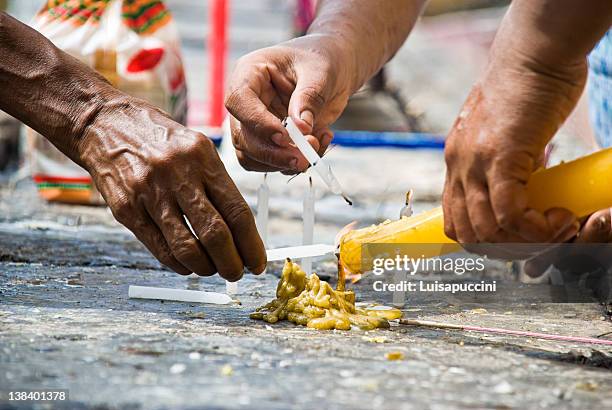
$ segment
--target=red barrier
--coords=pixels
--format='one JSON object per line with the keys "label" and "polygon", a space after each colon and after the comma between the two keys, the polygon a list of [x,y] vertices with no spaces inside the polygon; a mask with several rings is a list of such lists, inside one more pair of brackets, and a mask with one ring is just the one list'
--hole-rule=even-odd
{"label": "red barrier", "polygon": [[210,32],[208,38],[208,59],[210,66],[209,88],[210,92],[209,112],[208,125],[212,127],[221,127],[225,116],[224,101],[225,75],[227,52],[227,38],[228,0],[209,0],[209,8],[210,12],[209,17]]}

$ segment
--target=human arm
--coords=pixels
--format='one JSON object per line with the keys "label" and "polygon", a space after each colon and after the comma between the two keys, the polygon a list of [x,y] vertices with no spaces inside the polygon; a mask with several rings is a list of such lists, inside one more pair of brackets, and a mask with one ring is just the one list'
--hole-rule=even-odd
{"label": "human arm", "polygon": [[443,200],[446,234],[464,244],[483,242],[563,242],[576,235],[580,227],[576,217],[567,210],[558,208],[541,213],[527,207],[526,184],[532,172],[540,166],[545,146],[570,114],[582,92],[586,81],[587,55],[612,23],[612,3],[605,0],[598,0],[585,3],[578,0],[516,0],[512,4],[496,36],[490,55],[490,61],[482,77],[473,88],[449,134],[445,151],[447,166],[447,175]]}
{"label": "human arm", "polygon": [[322,0],[317,15],[306,35],[271,47],[258,50],[241,58],[238,62],[230,81],[225,105],[232,116],[232,136],[239,160],[246,169],[258,171],[303,171],[309,164],[292,144],[280,120],[289,115],[319,153],[323,153],[333,137],[329,127],[343,111],[350,96],[355,92],[391,58],[404,41],[417,20],[425,0]]}
{"label": "human arm", "polygon": [[[0,11],[0,108],[17,118],[43,135],[65,154],[88,171],[116,218],[134,233],[161,262],[181,274],[197,273],[201,275],[213,275],[216,271],[229,280],[240,279],[245,265],[257,274],[265,268],[265,251],[256,230],[252,214],[225,170],[212,143],[207,138],[176,123],[168,115],[145,102],[128,96],[112,87],[107,81],[83,64],[57,48],[41,34]],[[187,216],[197,235],[192,235],[182,216]]]}

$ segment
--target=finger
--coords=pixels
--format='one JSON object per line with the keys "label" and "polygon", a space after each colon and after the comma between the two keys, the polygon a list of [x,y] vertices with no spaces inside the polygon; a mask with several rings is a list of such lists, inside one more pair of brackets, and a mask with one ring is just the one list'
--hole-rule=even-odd
{"label": "finger", "polygon": [[520,237],[511,234],[502,230],[497,223],[489,199],[488,188],[475,182],[470,185],[466,195],[466,203],[469,220],[470,219],[473,231],[479,243],[478,246],[470,247],[470,249],[477,253],[484,253],[493,258],[514,260],[517,259],[523,259],[529,256],[533,255],[533,250],[520,243],[522,241]]}
{"label": "finger", "polygon": [[271,137],[272,135],[279,134],[288,138],[287,133],[280,119],[269,110],[267,104],[262,100],[266,93],[271,102],[277,94],[273,87],[267,70],[248,70],[244,73],[241,71],[234,75],[239,78],[232,78],[227,96],[225,101],[225,105],[230,114],[239,121],[242,125],[255,131],[255,133],[261,137]]}
{"label": "finger", "polygon": [[455,241],[457,240],[456,232],[454,226],[451,209],[452,209],[451,204],[452,198],[450,184],[450,176],[447,170],[445,185],[444,186],[442,203],[444,220],[444,227],[445,235],[449,238]]}
{"label": "finger", "polygon": [[560,251],[562,253],[563,247],[558,245],[552,247],[548,250],[527,260],[524,265],[523,270],[527,276],[534,278],[542,276],[555,262],[559,260],[560,256]]}
{"label": "finger", "polygon": [[224,278],[231,281],[239,280],[242,276],[244,267],[233,240],[232,234],[221,215],[209,201],[205,194],[203,187],[190,186],[178,192],[177,199],[178,205],[189,221],[200,242],[215,266],[218,273]]}
{"label": "finger", "polygon": [[317,151],[320,156],[324,156],[327,150],[333,139],[333,133],[328,127],[325,128],[319,132],[319,136],[317,138],[319,142],[319,148]]}
{"label": "finger", "polygon": [[290,98],[288,111],[298,128],[305,134],[312,134],[316,127],[317,120],[327,103],[328,97],[325,90],[327,89],[328,80],[323,71],[315,70],[305,72],[298,76],[295,89]]}
{"label": "finger", "polygon": [[235,148],[241,151],[251,159],[274,168],[285,170],[293,170],[297,171],[305,169],[308,165],[307,161],[296,147],[292,145],[288,145],[282,147],[275,143],[272,139],[260,138],[255,131],[242,124],[234,122],[232,125],[232,140]]}
{"label": "finger", "polygon": [[469,219],[472,221],[473,230],[479,242],[486,243],[493,243],[506,242],[507,236],[498,225],[489,200],[488,188],[479,183],[472,183],[466,194],[466,202]]}
{"label": "finger", "polygon": [[173,255],[180,263],[192,272],[202,276],[210,276],[216,274],[216,268],[204,250],[197,238],[192,234],[183,217],[183,214],[177,204],[167,201],[168,202],[157,203],[155,207],[151,204],[146,205],[147,211],[150,216],[159,228]]}
{"label": "finger", "polygon": [[162,233],[144,209],[139,217],[133,219],[133,224],[130,228],[135,235],[160,262],[181,275],[189,275],[192,271],[181,264],[173,255]]}
{"label": "finger", "polygon": [[575,241],[577,243],[606,243],[610,241],[612,237],[612,233],[611,210],[606,209],[595,213],[588,218]]}
{"label": "finger", "polygon": [[251,158],[244,152],[240,150],[236,150],[236,155],[238,160],[240,164],[244,169],[248,171],[261,172],[269,172],[284,171],[280,168],[271,166],[262,163]]}
{"label": "finger", "polygon": [[507,232],[520,236],[525,242],[546,243],[554,239],[575,221],[575,217],[570,213],[558,208],[547,211],[546,215],[527,207],[527,196],[525,184],[515,179],[510,179],[502,181],[488,181],[491,203],[498,225]]}
{"label": "finger", "polygon": [[463,188],[459,186],[455,186],[453,190],[453,204],[451,211],[454,227],[457,237],[457,241],[462,244],[474,244],[478,241],[475,233],[472,227],[472,223],[469,217]]}
{"label": "finger", "polygon": [[207,195],[212,204],[218,211],[229,228],[234,242],[242,261],[249,271],[258,274],[264,271],[267,264],[265,248],[263,242],[260,237],[255,224],[255,220],[251,211],[234,183],[228,175],[223,167],[220,172],[224,174],[217,177],[219,183],[211,184],[206,187]]}

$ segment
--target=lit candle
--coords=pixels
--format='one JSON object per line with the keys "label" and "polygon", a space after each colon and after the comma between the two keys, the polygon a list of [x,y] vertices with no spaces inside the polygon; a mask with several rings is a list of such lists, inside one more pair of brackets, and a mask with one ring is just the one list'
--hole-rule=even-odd
{"label": "lit candle", "polygon": [[[315,214],[315,191],[312,184],[312,178],[309,178],[309,183],[303,201],[303,236],[302,245],[311,245],[313,241]],[[304,272],[309,275],[312,273],[312,258],[308,257],[302,259],[300,264]]]}

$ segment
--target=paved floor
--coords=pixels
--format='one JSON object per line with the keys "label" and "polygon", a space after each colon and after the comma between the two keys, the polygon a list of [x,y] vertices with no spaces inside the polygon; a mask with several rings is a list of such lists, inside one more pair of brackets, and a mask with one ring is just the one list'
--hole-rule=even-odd
{"label": "paved floor", "polygon": [[[213,306],[127,299],[127,288],[129,284],[223,291],[224,285],[220,279],[184,278],[162,269],[126,231],[114,223],[103,208],[47,206],[34,199],[35,192],[26,186],[15,192],[0,190],[3,221],[0,225],[0,389],[69,388],[72,402],[63,408],[177,408],[181,409],[200,408],[409,408],[606,408],[612,399],[612,348],[540,340],[402,327],[370,332],[318,332],[285,324],[271,326],[248,319],[248,313],[273,296],[279,265],[270,266],[268,274],[258,277],[248,276],[240,282],[239,305]],[[594,304],[529,303],[521,298],[477,304],[443,298],[411,297],[404,309],[406,317],[593,337],[612,330],[601,306]],[[355,285],[360,300],[385,299],[371,291],[371,283],[366,280]],[[333,274],[334,262],[322,260],[314,265],[319,272]],[[387,362],[385,352],[400,351],[406,355],[404,361]],[[495,272],[500,281],[512,279],[502,264]],[[29,408],[3,400],[0,408]],[[383,343],[373,343],[373,337],[383,337]]]}
{"label": "paved floor", "polygon": [[[307,409],[318,408],[393,409],[510,408],[609,408],[612,401],[612,349],[586,345],[399,326],[371,332],[317,332],[284,324],[272,326],[247,318],[250,311],[273,296],[279,265],[271,266],[266,276],[247,276],[240,283],[239,305],[211,306],[127,299],[127,288],[130,284],[223,291],[225,283],[217,278],[184,278],[163,269],[104,208],[49,205],[39,200],[31,182],[0,186],[0,391],[30,388],[69,388],[72,402],[63,408],[107,409],[284,408]],[[485,58],[487,44],[501,13],[493,11],[455,19],[450,27],[443,17],[427,20],[389,66],[392,77],[415,108],[422,107],[426,121],[432,131],[446,130]],[[358,150],[339,147],[330,152],[337,174],[357,203],[354,209],[347,209],[343,202],[320,189],[317,209],[316,241],[329,242],[341,226],[356,218],[364,225],[398,215],[406,189],[416,189],[418,211],[438,204],[445,170],[441,151]],[[612,331],[611,321],[601,305],[542,303],[507,297],[484,304],[457,300],[413,296],[403,309],[406,317],[592,337]],[[285,2],[235,0],[232,56],[284,39],[289,27]],[[174,0],[168,2],[179,20],[188,62],[192,98],[206,100],[206,67],[204,54],[205,2]],[[292,180],[276,175],[269,178],[272,189],[270,243],[275,246],[299,243],[301,236],[300,212],[305,177]],[[262,176],[239,170],[229,146],[221,149],[226,165],[251,204]],[[589,150],[568,131],[561,135],[555,160],[575,157]],[[355,285],[360,300],[383,300],[386,295],[374,295],[367,279]],[[509,286],[518,286],[507,266],[502,263],[490,273]],[[334,276],[334,260],[316,261],[315,270]],[[405,353],[404,361],[390,362],[384,357],[391,350]],[[26,403],[21,406],[2,399],[0,408],[31,408]]]}

